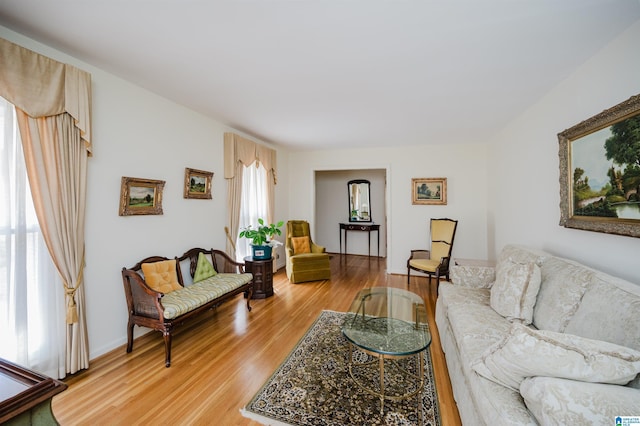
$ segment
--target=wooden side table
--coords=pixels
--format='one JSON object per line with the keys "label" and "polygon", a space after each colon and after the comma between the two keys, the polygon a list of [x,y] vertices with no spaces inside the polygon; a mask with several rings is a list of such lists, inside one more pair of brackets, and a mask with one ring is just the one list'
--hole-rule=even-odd
{"label": "wooden side table", "polygon": [[244,257],[245,271],[253,274],[253,280],[254,286],[252,299],[263,299],[271,296],[274,294],[273,289],[273,259],[259,260],[255,259],[251,256]]}

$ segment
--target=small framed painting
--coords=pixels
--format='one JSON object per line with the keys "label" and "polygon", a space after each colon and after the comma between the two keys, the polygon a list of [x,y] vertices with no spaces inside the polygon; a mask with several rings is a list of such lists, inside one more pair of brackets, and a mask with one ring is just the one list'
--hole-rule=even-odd
{"label": "small framed painting", "polygon": [[191,199],[212,199],[211,189],[212,183],[212,178],[215,173],[188,168],[185,168],[184,193],[184,198]]}
{"label": "small framed painting", "polygon": [[417,205],[447,205],[447,178],[412,178],[412,204]]}
{"label": "small framed painting", "polygon": [[162,204],[162,198],[165,181],[161,180],[142,179],[129,177],[122,177],[121,182],[121,188],[119,216],[140,215],[163,215]]}

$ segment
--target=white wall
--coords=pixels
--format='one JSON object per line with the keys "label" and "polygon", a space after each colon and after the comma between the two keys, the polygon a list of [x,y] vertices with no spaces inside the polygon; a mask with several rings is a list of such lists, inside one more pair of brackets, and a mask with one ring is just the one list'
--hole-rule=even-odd
{"label": "white wall", "polygon": [[592,58],[504,130],[490,150],[489,197],[489,234],[495,234],[490,253],[492,257],[507,243],[520,243],[539,247],[558,255],[576,260],[639,284],[640,239],[566,228],[558,225],[560,219],[558,133],[640,92],[640,50],[637,45],[640,38],[640,22],[638,22]]}
{"label": "white wall", "polygon": [[[487,159],[486,146],[482,144],[450,144],[396,148],[383,148],[354,150],[296,151],[289,152],[289,167],[291,175],[296,177],[289,180],[289,192],[290,196],[289,211],[291,217],[308,220],[314,223],[316,210],[314,179],[317,170],[387,169],[387,199],[385,203],[387,210],[387,270],[391,273],[406,274],[406,261],[412,248],[428,248],[429,218],[449,217],[460,220],[452,255],[459,257],[487,258]],[[447,177],[448,201],[447,206],[431,205],[412,205],[411,188],[411,178]]]}
{"label": "white wall", "polygon": [[[290,152],[278,148],[278,184],[276,188],[276,220],[303,219],[315,222],[315,172],[320,170],[383,169],[387,172],[386,212],[388,224],[388,272],[406,273],[406,262],[410,249],[426,247],[429,217],[452,217],[460,220],[454,251],[455,257],[490,258],[505,244],[513,242],[536,246],[589,264],[640,284],[637,266],[640,239],[563,228],[558,226],[559,214],[557,133],[640,92],[639,22],[506,128],[492,145],[456,143],[420,147]],[[82,62],[1,27],[0,36],[58,60],[73,64],[93,74],[94,157],[89,160],[85,282],[91,359],[126,342],[126,308],[119,270],[149,255],[175,256],[194,246],[225,247],[226,187],[223,177],[223,132],[234,130]],[[118,217],[118,205],[121,175],[166,180],[163,216]],[[448,206],[411,205],[411,179],[415,177],[448,177]],[[213,200],[186,200],[182,198],[184,167],[214,171]]]}
{"label": "white wall", "polygon": [[[317,171],[315,175],[316,214],[314,228],[318,237],[316,242],[325,246],[328,252],[339,253],[341,233],[338,232],[340,223],[348,223],[350,214],[348,192],[348,181],[358,179],[368,180],[370,184],[370,216],[375,224],[380,225],[379,235],[375,232],[368,233],[357,231],[350,231],[347,236],[342,231],[342,250],[345,250],[345,238],[347,243],[347,249],[349,254],[378,256],[378,237],[380,242],[379,249],[380,258],[386,256],[386,182],[386,169],[365,169],[363,170],[345,170]],[[372,240],[369,246],[369,236]]]}
{"label": "white wall", "polygon": [[[127,310],[120,271],[147,256],[160,255],[171,258],[193,247],[225,248],[226,199],[227,193],[223,167],[223,133],[232,129],[94,67],[0,27],[0,37],[60,61],[72,64],[92,74],[93,96],[93,157],[89,159],[86,223],[86,258],[85,281],[90,357],[94,358],[126,342]],[[119,217],[118,210],[122,176],[165,180],[163,215]],[[214,172],[212,187],[213,200],[183,199],[184,170],[185,166]],[[279,184],[276,188],[276,216],[286,216],[281,207],[287,205],[286,161],[282,157],[282,150],[278,150]],[[136,328],[136,335],[147,330]]]}

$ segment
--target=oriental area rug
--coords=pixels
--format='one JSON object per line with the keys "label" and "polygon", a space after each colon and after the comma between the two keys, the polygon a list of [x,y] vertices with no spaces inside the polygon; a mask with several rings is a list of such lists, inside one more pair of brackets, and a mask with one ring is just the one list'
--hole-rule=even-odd
{"label": "oriental area rug", "polygon": [[[385,400],[382,412],[380,398],[364,391],[355,383],[348,370],[349,346],[341,331],[341,327],[348,314],[330,311],[323,311],[286,359],[252,399],[241,411],[244,416],[266,425],[421,425],[440,426],[440,419],[430,353],[428,349],[424,355],[424,382],[422,392],[403,400]],[[376,361],[372,365],[352,369],[355,378],[365,385],[374,389],[379,381],[379,370],[376,358],[354,348],[353,359],[358,362]],[[388,369],[384,374],[386,390],[397,394],[406,393],[418,385],[414,380],[407,381],[402,375]],[[412,356],[395,362],[399,368],[411,371],[418,371],[418,356]]]}

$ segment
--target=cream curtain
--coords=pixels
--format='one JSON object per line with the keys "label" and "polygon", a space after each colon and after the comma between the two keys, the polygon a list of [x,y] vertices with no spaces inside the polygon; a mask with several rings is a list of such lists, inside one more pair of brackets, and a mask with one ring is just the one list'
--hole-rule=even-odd
{"label": "cream curtain", "polygon": [[267,210],[267,221],[272,224],[275,208],[275,186],[277,182],[276,163],[276,151],[263,145],[257,143],[233,133],[227,132],[224,136],[224,176],[227,180],[228,190],[228,206],[229,210],[228,217],[226,252],[234,259],[236,255],[235,238],[238,234],[240,214],[243,167],[248,166],[257,161],[264,166],[267,171],[267,197],[268,201]]}
{"label": "cream curtain", "polygon": [[15,105],[35,208],[45,241],[64,284],[66,296],[67,343],[65,356],[67,373],[74,373],[89,366],[89,351],[83,289],[85,208],[87,161],[91,153],[91,75],[70,65],[57,62],[0,38],[0,95]]}

